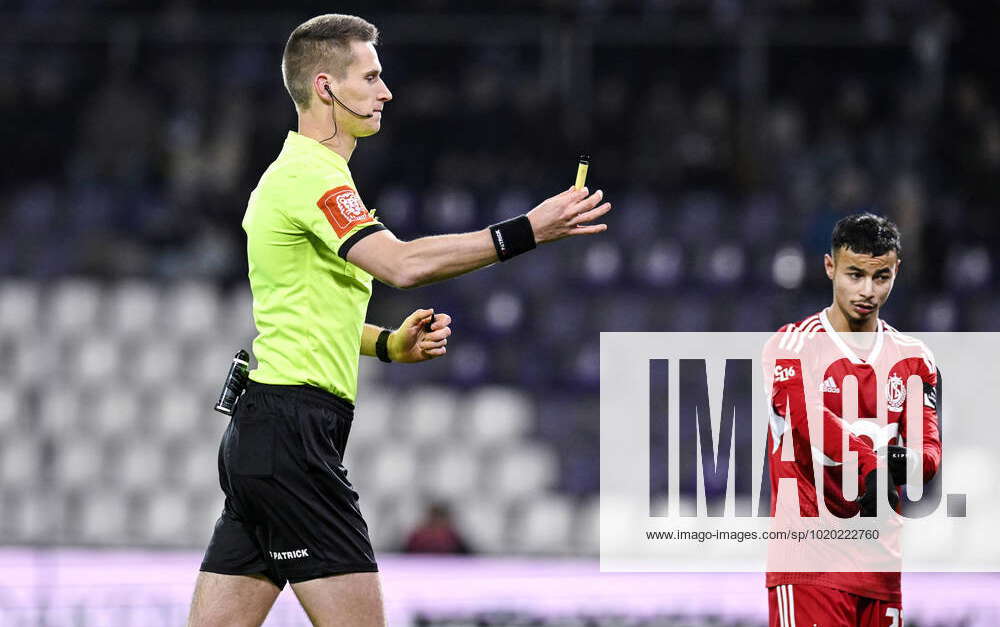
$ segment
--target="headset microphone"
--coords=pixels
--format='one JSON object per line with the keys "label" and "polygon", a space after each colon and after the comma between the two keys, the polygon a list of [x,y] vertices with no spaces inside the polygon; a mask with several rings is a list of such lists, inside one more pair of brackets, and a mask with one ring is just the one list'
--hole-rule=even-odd
{"label": "headset microphone", "polygon": [[373,117],[373,113],[366,114],[362,114],[355,111],[346,105],[335,96],[329,86],[330,85],[323,85],[326,91],[330,97],[346,110],[353,115],[359,118],[365,119]]}

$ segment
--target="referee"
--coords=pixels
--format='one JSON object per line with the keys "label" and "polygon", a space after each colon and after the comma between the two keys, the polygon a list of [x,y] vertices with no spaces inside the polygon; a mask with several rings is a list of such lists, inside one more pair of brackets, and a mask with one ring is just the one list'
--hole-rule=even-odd
{"label": "referee", "polygon": [[446,279],[528,252],[540,243],[607,230],[605,224],[590,224],[611,210],[602,193],[570,188],[536,206],[526,214],[475,232],[427,237],[407,242],[396,239],[364,205],[347,165],[359,138],[378,133],[385,104],[391,100],[376,52],[377,28],[359,17],[323,14],[300,25],[291,33],[282,58],[283,79],[298,112],[298,132],[289,132],[281,151],[252,192],[242,225],[246,233],[254,319],[258,332],[253,348],[258,364],[223,436],[219,459],[220,483],[226,499],[199,572],[189,619],[189,626],[260,626],[287,581],[314,625],[348,627],[384,626],[385,622],[377,565],[358,501],[342,461],[352,422],[359,354],[397,362],[420,362],[446,354],[451,318],[427,308],[414,311],[394,332],[364,323],[373,278],[403,289]]}

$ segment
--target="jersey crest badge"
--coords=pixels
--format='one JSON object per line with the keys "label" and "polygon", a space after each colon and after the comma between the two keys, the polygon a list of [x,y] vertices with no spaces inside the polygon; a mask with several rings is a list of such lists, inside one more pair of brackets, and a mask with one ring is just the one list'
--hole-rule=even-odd
{"label": "jersey crest badge", "polygon": [[339,237],[343,238],[357,225],[375,221],[374,220],[353,188],[347,186],[342,186],[326,191],[317,202],[317,206],[321,209],[329,222]]}
{"label": "jersey crest badge", "polygon": [[891,411],[897,412],[902,411],[904,402],[906,397],[906,387],[901,377],[893,373],[890,376],[887,382],[886,392],[888,408]]}

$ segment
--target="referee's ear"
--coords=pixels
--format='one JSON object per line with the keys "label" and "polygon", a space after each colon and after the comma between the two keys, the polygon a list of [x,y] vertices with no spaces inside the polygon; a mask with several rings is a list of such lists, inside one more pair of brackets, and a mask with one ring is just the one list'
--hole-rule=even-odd
{"label": "referee's ear", "polygon": [[322,104],[328,106],[332,106],[334,101],[332,92],[337,86],[332,76],[326,73],[320,73],[314,76],[312,83],[312,92],[314,97]]}

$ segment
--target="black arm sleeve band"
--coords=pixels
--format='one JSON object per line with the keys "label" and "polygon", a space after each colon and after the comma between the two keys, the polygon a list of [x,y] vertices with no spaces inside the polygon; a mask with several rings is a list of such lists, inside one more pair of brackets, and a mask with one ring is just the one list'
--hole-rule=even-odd
{"label": "black arm sleeve band", "polygon": [[928,407],[936,411],[937,409],[937,391],[936,387],[927,382],[923,382],[924,402],[924,406]]}
{"label": "black arm sleeve band", "polygon": [[392,363],[388,353],[387,341],[391,332],[387,329],[382,329],[377,339],[375,347],[377,358],[381,361],[387,363]]}
{"label": "black arm sleeve band", "polygon": [[347,255],[351,248],[361,240],[367,236],[386,229],[384,225],[376,223],[362,228],[346,239],[341,245],[337,254],[345,260],[347,260]]}
{"label": "black arm sleeve band", "polygon": [[523,215],[491,226],[489,230],[500,261],[505,261],[517,255],[534,249],[536,245],[533,231],[529,219]]}

